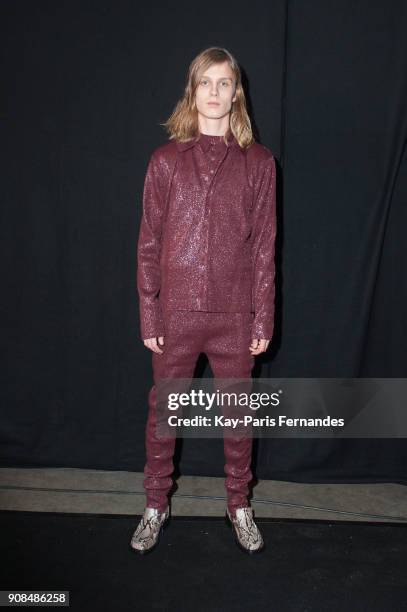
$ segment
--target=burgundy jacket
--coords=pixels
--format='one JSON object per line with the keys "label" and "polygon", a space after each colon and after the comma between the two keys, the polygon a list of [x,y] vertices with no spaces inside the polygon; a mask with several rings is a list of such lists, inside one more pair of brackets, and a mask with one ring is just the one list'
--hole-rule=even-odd
{"label": "burgundy jacket", "polygon": [[246,150],[241,149],[233,134],[229,132],[227,147],[220,136],[200,135],[198,141],[179,142],[170,140],[153,151],[148,164],[143,193],[143,209],[137,251],[137,284],[140,308],[141,339],[165,336],[163,312],[170,310],[253,313],[252,338],[272,339],[274,324],[275,273],[274,252],[276,229],[276,170],[274,156],[268,148],[256,142]]}

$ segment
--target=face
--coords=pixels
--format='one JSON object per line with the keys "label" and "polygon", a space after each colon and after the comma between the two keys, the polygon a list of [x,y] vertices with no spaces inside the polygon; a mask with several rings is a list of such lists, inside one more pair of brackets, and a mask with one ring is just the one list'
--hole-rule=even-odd
{"label": "face", "polygon": [[223,63],[212,65],[202,72],[196,91],[196,96],[195,100],[198,113],[209,119],[219,119],[231,112],[232,102],[236,101],[235,90],[235,80],[234,75],[227,61]]}

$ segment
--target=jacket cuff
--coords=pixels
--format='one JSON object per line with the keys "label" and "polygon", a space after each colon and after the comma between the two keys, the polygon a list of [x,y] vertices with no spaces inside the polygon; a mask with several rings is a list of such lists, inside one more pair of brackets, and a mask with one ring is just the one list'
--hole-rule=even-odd
{"label": "jacket cuff", "polygon": [[157,301],[147,306],[140,305],[140,332],[142,340],[150,338],[165,336],[165,331],[163,318],[159,302]]}
{"label": "jacket cuff", "polygon": [[252,328],[251,335],[252,339],[264,339],[271,340],[273,336],[274,328],[274,316],[275,315],[271,314],[267,317],[261,316],[255,316],[252,324]]}

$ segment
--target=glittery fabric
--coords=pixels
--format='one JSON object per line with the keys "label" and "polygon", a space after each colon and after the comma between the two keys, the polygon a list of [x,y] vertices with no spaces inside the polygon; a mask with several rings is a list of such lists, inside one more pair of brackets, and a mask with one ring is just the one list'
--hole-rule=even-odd
{"label": "glittery fabric", "polygon": [[226,146],[222,136],[209,136],[201,133],[198,140],[185,143],[169,141],[153,151],[148,164],[143,193],[143,212],[139,234],[137,280],[140,308],[141,336],[145,339],[163,335],[163,316],[165,311],[237,312],[255,314],[252,329],[252,338],[272,339],[274,324],[274,246],[276,231],[275,196],[276,169],[273,155],[269,149],[257,142],[246,150],[242,149],[230,131]]}
{"label": "glittery fabric", "polygon": [[[164,354],[152,353],[154,384],[149,393],[148,400],[149,408],[145,435],[146,461],[144,472],[145,477],[143,482],[147,498],[147,506],[164,511],[168,504],[168,495],[173,483],[171,476],[174,468],[173,459],[176,437],[163,438],[156,435],[157,385],[160,379],[180,378],[190,380],[193,376],[197,360],[201,352],[206,354],[215,380],[237,378],[251,379],[251,373],[255,359],[249,350],[252,323],[254,315],[250,313],[173,312],[164,313],[165,339]],[[249,484],[252,478],[252,473],[250,468],[252,452],[252,433],[249,427],[232,437],[224,436],[225,472],[226,476],[225,483],[228,509],[233,515],[237,507],[244,507],[248,505]]]}

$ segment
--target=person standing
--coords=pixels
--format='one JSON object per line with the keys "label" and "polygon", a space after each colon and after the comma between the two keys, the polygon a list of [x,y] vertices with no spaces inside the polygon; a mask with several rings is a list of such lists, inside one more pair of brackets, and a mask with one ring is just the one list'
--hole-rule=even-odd
{"label": "person standing", "polygon": [[[157,384],[161,379],[192,378],[199,354],[206,353],[214,378],[250,378],[255,356],[267,350],[274,330],[276,203],[276,166],[272,152],[253,138],[238,62],[227,49],[212,46],[199,53],[190,64],[184,93],[169,119],[163,124],[169,132],[169,141],[153,150],[149,160],[143,191],[143,210],[137,250],[137,284],[140,308],[140,332],[145,346],[152,351],[154,383],[148,395],[149,408],[145,435],[146,459],[143,482],[146,493],[146,507],[130,543],[133,550],[143,554],[154,550],[170,517],[169,492],[172,486],[173,458],[176,438],[157,437]],[[240,548],[250,554],[262,551],[265,545],[248,499],[251,478],[252,437],[230,438],[224,436],[224,443],[227,503],[225,517]]]}

